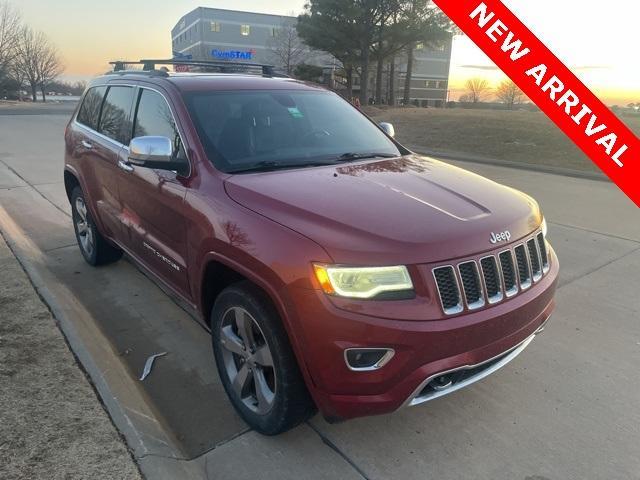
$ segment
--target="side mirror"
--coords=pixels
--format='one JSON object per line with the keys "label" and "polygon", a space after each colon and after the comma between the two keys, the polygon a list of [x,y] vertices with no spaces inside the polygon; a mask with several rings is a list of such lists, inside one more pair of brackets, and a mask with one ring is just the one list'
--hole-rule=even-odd
{"label": "side mirror", "polygon": [[173,144],[169,138],[157,136],[144,136],[132,139],[129,146],[129,163],[136,166],[161,170],[175,171],[179,172],[185,170],[185,162],[174,160]]}
{"label": "side mirror", "polygon": [[395,129],[392,123],[383,122],[379,124],[379,126],[389,137],[394,138],[395,136]]}

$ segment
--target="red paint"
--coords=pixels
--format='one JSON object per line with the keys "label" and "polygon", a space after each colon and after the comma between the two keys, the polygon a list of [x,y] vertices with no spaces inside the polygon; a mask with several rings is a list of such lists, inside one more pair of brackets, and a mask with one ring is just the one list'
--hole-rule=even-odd
{"label": "red paint", "polygon": [[[124,78],[108,76],[91,84],[136,84],[154,88],[166,96],[176,119],[192,166],[188,177],[138,167],[133,174],[117,169],[117,161],[127,152],[71,121],[66,134],[66,170],[79,180],[101,232],[123,248],[207,319],[209,312],[204,310],[203,277],[209,262],[220,262],[262,287],[270,296],[281,315],[309,389],[322,412],[329,417],[347,418],[393,411],[430,374],[463,365],[478,363],[513,347],[536,331],[552,312],[559,262],[550,249],[551,269],[542,281],[518,296],[478,311],[446,317],[440,307],[431,269],[445,263],[473,259],[504,250],[507,246],[490,244],[491,232],[510,230],[512,243],[538,230],[543,217],[536,202],[528,196],[468,172],[437,161],[410,154],[398,159],[363,161],[346,165],[238,175],[223,174],[208,160],[182,99],[182,92],[192,90],[313,89],[318,88],[294,81],[244,77],[216,77]],[[312,262],[354,265],[407,264],[417,293],[414,299],[393,301],[363,301],[325,296],[313,275]],[[344,363],[343,349],[355,346],[392,347],[397,355],[383,369],[373,372],[351,372]],[[101,146],[89,152],[79,147],[84,139]]]}
{"label": "red paint", "polygon": [[[523,91],[534,102],[555,122],[557,126],[640,207],[640,187],[637,182],[640,177],[640,140],[499,0],[433,0],[447,16],[487,54]],[[580,21],[577,15],[573,21]]]}

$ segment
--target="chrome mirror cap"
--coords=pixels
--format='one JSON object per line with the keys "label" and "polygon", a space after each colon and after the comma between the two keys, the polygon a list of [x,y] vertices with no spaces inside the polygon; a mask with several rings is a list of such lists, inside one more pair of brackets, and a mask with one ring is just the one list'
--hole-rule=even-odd
{"label": "chrome mirror cap", "polygon": [[395,129],[392,123],[383,122],[379,124],[379,126],[389,137],[394,138],[395,136]]}
{"label": "chrome mirror cap", "polygon": [[129,148],[129,161],[135,165],[142,165],[151,162],[171,162],[173,158],[173,145],[170,139],[166,137],[156,136],[144,136],[138,137],[131,140]]}

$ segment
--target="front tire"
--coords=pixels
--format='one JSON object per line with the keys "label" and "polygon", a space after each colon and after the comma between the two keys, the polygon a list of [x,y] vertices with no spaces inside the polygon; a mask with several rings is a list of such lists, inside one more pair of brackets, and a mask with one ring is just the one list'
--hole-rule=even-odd
{"label": "front tire", "polygon": [[72,217],[76,237],[79,247],[84,258],[90,265],[95,266],[103,265],[115,262],[121,258],[123,251],[113,246],[100,234],[90,213],[82,191],[80,187],[75,187],[71,195]]}
{"label": "front tire", "polygon": [[315,410],[278,314],[261,290],[245,282],[227,288],[219,295],[212,310],[211,323],[213,350],[218,370],[224,387],[235,409],[250,427],[265,435],[275,435],[287,431],[309,418]]}

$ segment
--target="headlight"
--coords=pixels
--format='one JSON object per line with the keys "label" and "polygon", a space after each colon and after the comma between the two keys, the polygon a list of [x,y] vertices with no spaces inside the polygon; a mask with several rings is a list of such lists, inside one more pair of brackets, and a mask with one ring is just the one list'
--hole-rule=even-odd
{"label": "headlight", "polygon": [[314,264],[315,275],[325,293],[338,296],[351,298],[370,299],[382,293],[388,292],[413,291],[413,285],[408,271],[405,266],[374,267],[345,267]]}
{"label": "headlight", "polygon": [[548,229],[547,223],[545,218],[543,216],[541,227],[543,235],[545,238],[547,237]]}

